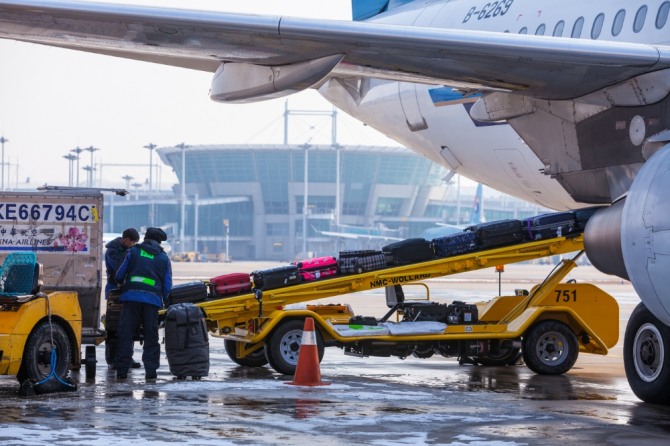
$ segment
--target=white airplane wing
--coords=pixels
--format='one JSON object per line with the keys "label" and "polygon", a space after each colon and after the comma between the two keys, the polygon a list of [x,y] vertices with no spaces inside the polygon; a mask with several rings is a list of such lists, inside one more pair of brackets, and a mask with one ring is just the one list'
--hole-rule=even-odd
{"label": "white airplane wing", "polygon": [[[639,44],[474,31],[415,27],[369,23],[266,16],[54,0],[0,0],[0,38],[5,38],[212,72],[227,78],[225,87],[217,87],[216,76],[211,95],[217,101],[245,101],[274,97],[310,87],[328,74],[364,76],[516,92],[544,99],[566,99],[582,96],[641,74],[670,67],[670,47]],[[226,73],[222,66],[223,61],[231,65]],[[272,79],[268,86],[267,73]]]}

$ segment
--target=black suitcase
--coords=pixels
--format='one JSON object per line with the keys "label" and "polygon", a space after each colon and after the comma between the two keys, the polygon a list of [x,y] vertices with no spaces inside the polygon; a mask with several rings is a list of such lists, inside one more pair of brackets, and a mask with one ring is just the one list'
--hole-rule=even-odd
{"label": "black suitcase", "polygon": [[104,322],[104,327],[107,332],[116,332],[118,329],[122,305],[119,299],[122,293],[120,289],[114,289],[110,291],[106,304],[106,310]]}
{"label": "black suitcase", "polygon": [[475,233],[477,237],[477,245],[479,249],[489,249],[521,242],[523,238],[522,226],[521,221],[514,219],[509,219],[480,224],[468,227],[465,231],[471,231]]}
{"label": "black suitcase", "polygon": [[597,206],[575,210],[573,211],[577,225],[577,229],[580,233],[584,231],[590,217],[597,211],[603,208],[603,206]]}
{"label": "black suitcase", "polygon": [[360,250],[358,251],[343,251],[339,252],[338,263],[338,269],[341,274],[359,274],[365,272],[384,268],[387,266],[385,256],[381,251],[373,250]]}
{"label": "black suitcase", "polygon": [[208,375],[210,363],[209,358],[209,346],[207,330],[204,318],[200,308],[191,303],[181,303],[170,306],[166,312],[165,319],[165,346],[170,372],[182,380],[188,376],[198,379]]}
{"label": "black suitcase", "polygon": [[384,254],[388,265],[401,265],[430,260],[434,258],[435,255],[431,246],[430,242],[422,238],[411,238],[386,245],[381,249]]}
{"label": "black suitcase", "polygon": [[199,302],[206,300],[208,293],[208,289],[206,283],[201,281],[194,281],[186,283],[175,285],[172,288],[168,300],[168,305],[172,305],[180,303]]}
{"label": "black suitcase", "polygon": [[531,241],[548,239],[558,237],[566,236],[578,232],[575,216],[572,212],[558,212],[556,213],[549,213],[527,218],[522,221],[524,232],[524,238]]}
{"label": "black suitcase", "polygon": [[414,322],[423,321],[433,321],[445,323],[447,322],[447,318],[449,314],[449,307],[445,304],[441,304],[433,302],[415,302],[411,303],[405,303],[403,307],[403,321],[410,321]]}
{"label": "black suitcase", "polygon": [[277,288],[293,284],[301,283],[301,276],[296,265],[287,265],[253,271],[250,275],[253,283],[253,288],[257,289],[266,290]]}
{"label": "black suitcase", "polygon": [[475,233],[471,231],[464,231],[447,236],[436,238],[432,240],[433,249],[437,257],[448,257],[472,252],[477,250],[477,238]]}

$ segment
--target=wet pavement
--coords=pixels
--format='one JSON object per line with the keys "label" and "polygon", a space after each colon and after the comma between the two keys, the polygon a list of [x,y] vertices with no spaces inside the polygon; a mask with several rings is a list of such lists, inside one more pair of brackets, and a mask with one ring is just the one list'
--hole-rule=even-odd
{"label": "wet pavement", "polygon": [[[248,368],[235,365],[226,355],[221,339],[211,338],[211,366],[209,376],[200,381],[176,380],[169,372],[164,354],[157,381],[145,382],[143,369],[132,370],[127,381],[118,381],[104,363],[104,344],[97,347],[98,365],[95,378],[87,380],[83,371],[70,374],[78,386],[78,391],[21,398],[16,394],[17,384],[14,377],[0,378],[0,443],[8,445],[68,444],[73,445],[145,444],[240,445],[314,444],[327,445],[555,445],[576,444],[647,445],[670,444],[670,408],[641,403],[632,393],[624,376],[620,342],[607,357],[581,354],[574,368],[562,376],[538,376],[522,365],[507,367],[460,366],[456,360],[434,356],[430,359],[360,358],[346,356],[337,348],[328,348],[321,364],[321,377],[331,385],[318,387],[300,387],[285,385],[292,378],[280,375],[269,368]],[[629,285],[605,280],[600,286],[618,298],[621,306],[621,333],[637,299]],[[435,286],[457,299],[473,299],[476,286],[443,281]],[[384,297],[373,291],[367,297],[355,296],[357,314],[371,314],[374,305],[360,305],[369,298],[377,302]],[[536,273],[522,272],[513,280],[502,285],[504,290],[530,278]],[[183,271],[178,277],[186,281],[192,277]],[[142,357],[139,346],[134,358]],[[478,289],[492,287],[482,282]]]}

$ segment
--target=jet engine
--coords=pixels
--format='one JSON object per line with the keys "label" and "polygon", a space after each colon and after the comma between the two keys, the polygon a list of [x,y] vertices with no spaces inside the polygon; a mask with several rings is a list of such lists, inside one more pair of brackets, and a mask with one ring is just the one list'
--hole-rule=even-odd
{"label": "jet engine", "polygon": [[631,281],[637,293],[649,311],[666,324],[670,326],[670,145],[666,145],[647,160],[639,171],[625,199],[595,213],[589,221],[585,231],[585,250],[593,265],[604,273],[613,274]]}

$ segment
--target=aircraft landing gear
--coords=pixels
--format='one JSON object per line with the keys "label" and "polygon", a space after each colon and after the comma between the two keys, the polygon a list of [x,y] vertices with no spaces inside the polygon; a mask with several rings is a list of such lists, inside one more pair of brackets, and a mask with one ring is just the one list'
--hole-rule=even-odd
{"label": "aircraft landing gear", "polygon": [[637,397],[648,403],[670,404],[670,328],[657,319],[641,302],[630,315],[624,338],[624,366],[629,385]]}

